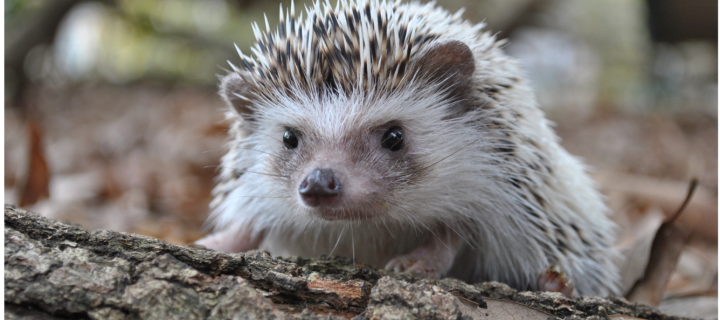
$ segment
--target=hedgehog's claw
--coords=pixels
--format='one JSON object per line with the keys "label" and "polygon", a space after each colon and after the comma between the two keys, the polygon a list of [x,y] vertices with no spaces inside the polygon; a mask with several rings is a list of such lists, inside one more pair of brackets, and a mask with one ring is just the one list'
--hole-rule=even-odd
{"label": "hedgehog's claw", "polygon": [[564,271],[563,273],[558,266],[554,265],[540,273],[538,280],[538,287],[540,291],[559,292],[567,297],[572,299],[575,294],[574,284]]}
{"label": "hedgehog's claw", "polygon": [[385,269],[391,270],[395,272],[406,272],[418,277],[425,278],[438,279],[441,275],[434,266],[424,260],[409,255],[405,255],[393,259],[386,265]]}

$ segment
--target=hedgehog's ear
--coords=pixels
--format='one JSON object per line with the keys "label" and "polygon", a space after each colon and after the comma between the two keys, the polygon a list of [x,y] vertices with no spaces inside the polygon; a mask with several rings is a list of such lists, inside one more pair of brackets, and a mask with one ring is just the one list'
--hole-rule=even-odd
{"label": "hedgehog's ear", "polygon": [[251,101],[255,96],[252,88],[237,72],[233,72],[221,79],[220,90],[220,94],[225,101],[237,111],[240,116],[247,120],[252,120],[253,110]]}
{"label": "hedgehog's ear", "polygon": [[416,75],[419,77],[435,83],[440,83],[440,88],[446,90],[449,96],[459,101],[470,99],[472,90],[472,79],[475,68],[475,63],[472,51],[467,44],[457,40],[440,40],[432,43],[418,52],[412,64],[415,68]]}

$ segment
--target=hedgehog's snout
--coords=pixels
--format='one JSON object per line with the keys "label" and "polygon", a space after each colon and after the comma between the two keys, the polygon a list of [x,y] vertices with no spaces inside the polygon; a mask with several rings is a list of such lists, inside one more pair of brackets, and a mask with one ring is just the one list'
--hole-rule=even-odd
{"label": "hedgehog's snout", "polygon": [[311,207],[315,207],[333,200],[340,194],[340,182],[338,178],[331,169],[319,169],[315,168],[301,181],[299,188],[299,193],[301,196],[304,203]]}

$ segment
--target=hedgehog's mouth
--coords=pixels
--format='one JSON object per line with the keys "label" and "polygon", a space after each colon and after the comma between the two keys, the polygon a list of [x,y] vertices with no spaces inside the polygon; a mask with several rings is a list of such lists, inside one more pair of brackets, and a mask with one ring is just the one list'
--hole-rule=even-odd
{"label": "hedgehog's mouth", "polygon": [[382,210],[378,208],[372,208],[376,206],[350,207],[337,206],[337,207],[322,206],[320,207],[312,208],[310,211],[322,219],[330,221],[349,220],[371,220],[383,214],[383,211],[387,211],[386,207]]}
{"label": "hedgehog's mouth", "polygon": [[308,199],[303,196],[301,201],[305,204],[308,211],[322,219],[330,221],[349,220],[370,220],[387,214],[389,208],[389,204],[383,203],[377,199],[352,199],[340,193],[339,195],[331,197],[320,197],[316,199]]}

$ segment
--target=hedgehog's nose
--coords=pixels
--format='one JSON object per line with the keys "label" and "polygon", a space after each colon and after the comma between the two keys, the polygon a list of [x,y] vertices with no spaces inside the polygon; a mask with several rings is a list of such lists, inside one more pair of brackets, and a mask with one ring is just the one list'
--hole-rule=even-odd
{"label": "hedgehog's nose", "polygon": [[306,204],[312,207],[316,207],[320,205],[324,197],[325,199],[336,196],[340,193],[340,181],[331,169],[313,169],[301,183],[299,188],[299,192]]}

